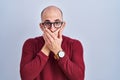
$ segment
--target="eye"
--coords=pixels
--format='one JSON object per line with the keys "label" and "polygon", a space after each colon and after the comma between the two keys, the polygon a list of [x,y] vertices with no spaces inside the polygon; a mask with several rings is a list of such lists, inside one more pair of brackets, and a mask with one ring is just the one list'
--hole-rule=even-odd
{"label": "eye", "polygon": [[48,26],[52,25],[51,24],[51,22],[45,22],[44,24]]}
{"label": "eye", "polygon": [[62,24],[60,23],[62,22],[56,22],[53,24],[58,25]]}

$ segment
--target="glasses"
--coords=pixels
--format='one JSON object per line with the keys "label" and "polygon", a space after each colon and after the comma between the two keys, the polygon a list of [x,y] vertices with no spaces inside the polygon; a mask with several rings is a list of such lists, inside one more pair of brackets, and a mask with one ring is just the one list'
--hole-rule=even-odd
{"label": "glasses", "polygon": [[52,23],[55,28],[60,28],[62,26],[63,22],[45,22],[41,24],[48,28],[52,27]]}

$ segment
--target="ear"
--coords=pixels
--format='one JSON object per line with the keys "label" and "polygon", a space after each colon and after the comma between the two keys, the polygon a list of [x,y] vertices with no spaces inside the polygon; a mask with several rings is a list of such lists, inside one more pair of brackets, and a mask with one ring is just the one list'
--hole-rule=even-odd
{"label": "ear", "polygon": [[43,27],[44,29],[44,27],[42,23],[40,23],[39,26],[42,31],[44,31]]}

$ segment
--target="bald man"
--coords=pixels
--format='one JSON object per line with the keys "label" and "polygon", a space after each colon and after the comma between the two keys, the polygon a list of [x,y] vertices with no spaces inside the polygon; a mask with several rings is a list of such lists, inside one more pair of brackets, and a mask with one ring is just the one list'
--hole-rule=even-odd
{"label": "bald man", "polygon": [[63,35],[62,34],[62,30],[63,32],[66,23],[63,20],[63,14],[61,10],[57,7],[55,6],[47,6],[41,13],[41,18],[40,29],[42,30],[43,34],[42,36],[37,37],[26,40],[23,46],[22,53],[21,61],[20,65],[20,69],[21,79],[24,80],[84,80],[85,68],[83,56],[83,49],[82,44],[78,40],[67,37]]}

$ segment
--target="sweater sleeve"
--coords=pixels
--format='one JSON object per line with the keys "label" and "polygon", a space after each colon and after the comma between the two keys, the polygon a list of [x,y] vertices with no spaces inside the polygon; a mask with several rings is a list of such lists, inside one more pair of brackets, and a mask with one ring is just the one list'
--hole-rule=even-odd
{"label": "sweater sleeve", "polygon": [[[85,68],[83,57],[83,49],[81,43],[79,41],[75,41],[72,45],[71,49],[72,47],[72,55],[71,59],[67,56],[69,55],[64,54],[66,55],[62,58],[58,60],[58,63],[60,67],[68,78],[71,80],[84,80]],[[67,53],[66,51],[65,53]]]}
{"label": "sweater sleeve", "polygon": [[36,78],[42,70],[48,59],[48,57],[40,51],[40,53],[39,51],[35,57],[33,57],[35,53],[34,52],[34,43],[32,39],[30,39],[26,41],[23,46],[22,52],[22,56],[20,65],[20,69],[21,79],[24,80],[32,80]]}

